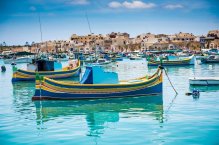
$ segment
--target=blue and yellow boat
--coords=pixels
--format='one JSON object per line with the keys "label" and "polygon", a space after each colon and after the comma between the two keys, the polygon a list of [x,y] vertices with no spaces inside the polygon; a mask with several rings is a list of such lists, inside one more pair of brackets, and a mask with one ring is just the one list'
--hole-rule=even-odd
{"label": "blue and yellow boat", "polygon": [[[13,72],[12,82],[23,81],[35,81],[36,74],[40,74],[38,75],[43,76],[50,78],[58,79],[71,77],[74,76],[79,76],[81,67],[80,65],[80,61],[79,61],[73,66],[74,65],[70,65],[66,67],[62,68],[60,64],[52,62],[52,63],[48,61],[44,61],[40,63],[39,64],[38,71],[34,70],[29,70],[17,69],[14,65]],[[54,69],[55,66],[57,69],[57,65],[59,69],[55,70]]]}
{"label": "blue and yellow boat", "polygon": [[81,99],[89,99],[112,98],[121,98],[134,97],[152,95],[158,95],[162,94],[162,81],[163,83],[162,74],[162,67],[159,67],[157,71],[151,76],[146,76],[135,80],[123,81],[118,82],[118,74],[113,72],[105,72],[98,66],[93,66],[91,67],[87,67],[85,72],[80,83],[59,81],[50,78],[44,77],[36,77],[36,85],[35,94],[32,98],[32,100],[57,100],[62,99],[66,100]]}
{"label": "blue and yellow boat", "polygon": [[167,59],[160,58],[156,60],[150,59],[148,59],[148,66],[160,66],[158,65],[167,66],[181,66],[190,65],[194,65],[195,59],[194,55],[191,56],[187,58],[184,58],[180,59],[173,56],[168,56]]}

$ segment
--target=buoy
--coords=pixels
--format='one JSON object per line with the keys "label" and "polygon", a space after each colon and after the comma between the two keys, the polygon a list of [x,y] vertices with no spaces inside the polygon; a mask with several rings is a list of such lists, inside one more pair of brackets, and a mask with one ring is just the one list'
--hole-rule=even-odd
{"label": "buoy", "polygon": [[1,72],[5,72],[6,71],[6,67],[4,66],[5,65],[1,66]]}
{"label": "buoy", "polygon": [[12,62],[11,65],[16,65],[16,63],[14,62]]}
{"label": "buoy", "polygon": [[190,96],[191,95],[195,98],[199,97],[200,95],[200,94],[199,90],[193,89],[193,91],[191,92],[186,93],[185,95]]}
{"label": "buoy", "polygon": [[192,95],[194,96],[192,97],[199,97],[200,94],[199,90],[193,89]]}

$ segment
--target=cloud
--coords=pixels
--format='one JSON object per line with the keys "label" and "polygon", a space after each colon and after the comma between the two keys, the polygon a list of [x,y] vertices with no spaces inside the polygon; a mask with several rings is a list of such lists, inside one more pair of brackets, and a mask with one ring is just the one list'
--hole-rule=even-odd
{"label": "cloud", "polygon": [[72,0],[68,3],[75,5],[85,5],[89,4],[89,1],[87,0]]}
{"label": "cloud", "polygon": [[155,4],[151,3],[145,3],[141,1],[137,1],[129,2],[125,1],[124,3],[123,1],[123,6],[130,9],[140,8],[141,9],[146,9],[155,7]]}
{"label": "cloud", "polygon": [[133,9],[147,9],[152,8],[156,6],[154,3],[145,3],[139,0],[135,0],[131,2],[126,1],[122,2],[122,3],[114,1],[109,3],[108,6],[111,8],[120,8],[124,7],[122,8]]}
{"label": "cloud", "polygon": [[117,8],[122,7],[122,4],[118,2],[112,1],[114,2],[111,2],[107,5],[111,8]]}
{"label": "cloud", "polygon": [[164,8],[168,9],[172,9],[183,8],[184,6],[180,4],[171,4],[164,6]]}
{"label": "cloud", "polygon": [[29,8],[31,11],[36,11],[36,7],[32,6]]}

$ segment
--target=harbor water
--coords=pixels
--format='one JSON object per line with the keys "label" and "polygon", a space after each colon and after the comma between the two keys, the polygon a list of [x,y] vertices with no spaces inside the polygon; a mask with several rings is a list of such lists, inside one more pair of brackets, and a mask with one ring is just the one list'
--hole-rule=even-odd
{"label": "harbor water", "polygon": [[[219,64],[195,64],[195,66],[170,67],[166,67],[167,72],[170,79],[178,94],[177,96],[164,73],[163,96],[144,96],[136,98],[120,99],[111,99],[68,101],[32,101],[31,98],[34,93],[35,86],[34,82],[19,82],[12,84],[11,80],[12,76],[12,70],[11,65],[6,65],[6,72],[0,72],[0,145],[34,144],[39,145],[47,144],[88,145],[101,145],[116,144],[120,145],[135,144],[139,145],[152,144],[163,144],[168,145],[177,144],[181,145],[186,144],[199,144],[214,145],[219,144],[219,86],[213,86],[195,87],[201,92],[199,97],[186,96],[185,93],[191,92],[194,88],[189,85],[188,77],[199,76],[215,76],[219,77]],[[128,60],[124,60],[113,64],[105,68],[106,71],[113,71],[118,73],[120,80],[126,80],[144,76],[147,73],[152,74],[156,71],[156,67],[148,67],[145,60],[132,61]],[[17,68],[25,68],[26,64],[18,64]],[[73,78],[68,81],[77,80],[79,78]],[[0,66],[4,62],[0,59]]]}

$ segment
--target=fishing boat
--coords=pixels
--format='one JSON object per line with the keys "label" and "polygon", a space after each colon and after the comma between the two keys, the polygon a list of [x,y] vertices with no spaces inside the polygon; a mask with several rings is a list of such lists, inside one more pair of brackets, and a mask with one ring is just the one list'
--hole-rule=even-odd
{"label": "fishing boat", "polygon": [[121,53],[114,53],[110,54],[109,58],[111,58],[106,60],[112,60],[112,62],[121,61],[123,61],[123,54]]}
{"label": "fishing boat", "polygon": [[10,54],[3,60],[5,64],[9,64],[16,63],[14,64],[21,63],[31,63],[33,58],[34,58],[34,54],[32,53],[23,51],[23,52],[12,53]]}
{"label": "fishing boat", "polygon": [[13,73],[12,82],[23,81],[34,81],[35,79],[36,74],[38,74],[42,76],[45,76],[49,78],[59,79],[62,78],[66,78],[74,76],[79,76],[80,72],[80,61],[76,61],[69,64],[69,66],[62,68],[62,66],[60,62],[45,60],[37,60],[37,61],[31,64],[28,64],[28,70],[19,69],[15,66],[13,66]]}
{"label": "fishing boat", "polygon": [[210,56],[206,58],[202,58],[201,61],[203,63],[219,63],[219,55],[210,55]]}
{"label": "fishing boat", "polygon": [[130,60],[142,60],[142,57],[138,55],[131,55]]}
{"label": "fishing boat", "polygon": [[27,56],[23,56],[25,57],[20,57],[8,59],[4,59],[3,62],[4,60],[4,64],[20,63],[31,63],[33,58],[34,57]]}
{"label": "fishing boat", "polygon": [[193,78],[189,78],[189,81],[190,85],[198,85],[202,86],[215,85],[219,85],[219,77],[195,77]]}
{"label": "fishing boat", "polygon": [[147,59],[148,63],[148,66],[157,66],[162,64],[164,66],[179,66],[190,65],[194,65],[195,59],[194,55],[191,56],[187,58],[181,58],[173,56],[167,56],[166,59],[160,58],[162,59],[158,58],[157,60]]}
{"label": "fishing boat", "polygon": [[83,76],[80,82],[81,83],[57,81],[47,77],[37,77],[36,81],[36,85],[35,94],[32,98],[32,100],[55,100],[62,99],[66,100],[81,99],[90,99],[111,98],[123,98],[141,96],[154,95],[158,95],[162,94],[162,67],[158,67],[157,71],[153,75],[140,78],[134,80],[124,81],[118,81],[118,74],[114,72],[104,72],[100,66],[87,66]]}
{"label": "fishing boat", "polygon": [[97,62],[91,63],[89,64],[96,65],[106,65],[111,63],[112,62],[105,59],[101,58],[100,58],[95,61]]}
{"label": "fishing boat", "polygon": [[63,54],[65,53],[61,54],[53,55],[53,59],[55,60],[62,61],[68,61],[69,60],[69,56],[66,55],[68,54]]}
{"label": "fishing boat", "polygon": [[123,58],[120,56],[117,56],[111,60],[115,61],[123,61]]}
{"label": "fishing boat", "polygon": [[95,55],[94,57],[91,53],[91,55],[85,57],[85,59],[83,61],[85,64],[94,63],[97,61],[95,57]]}

